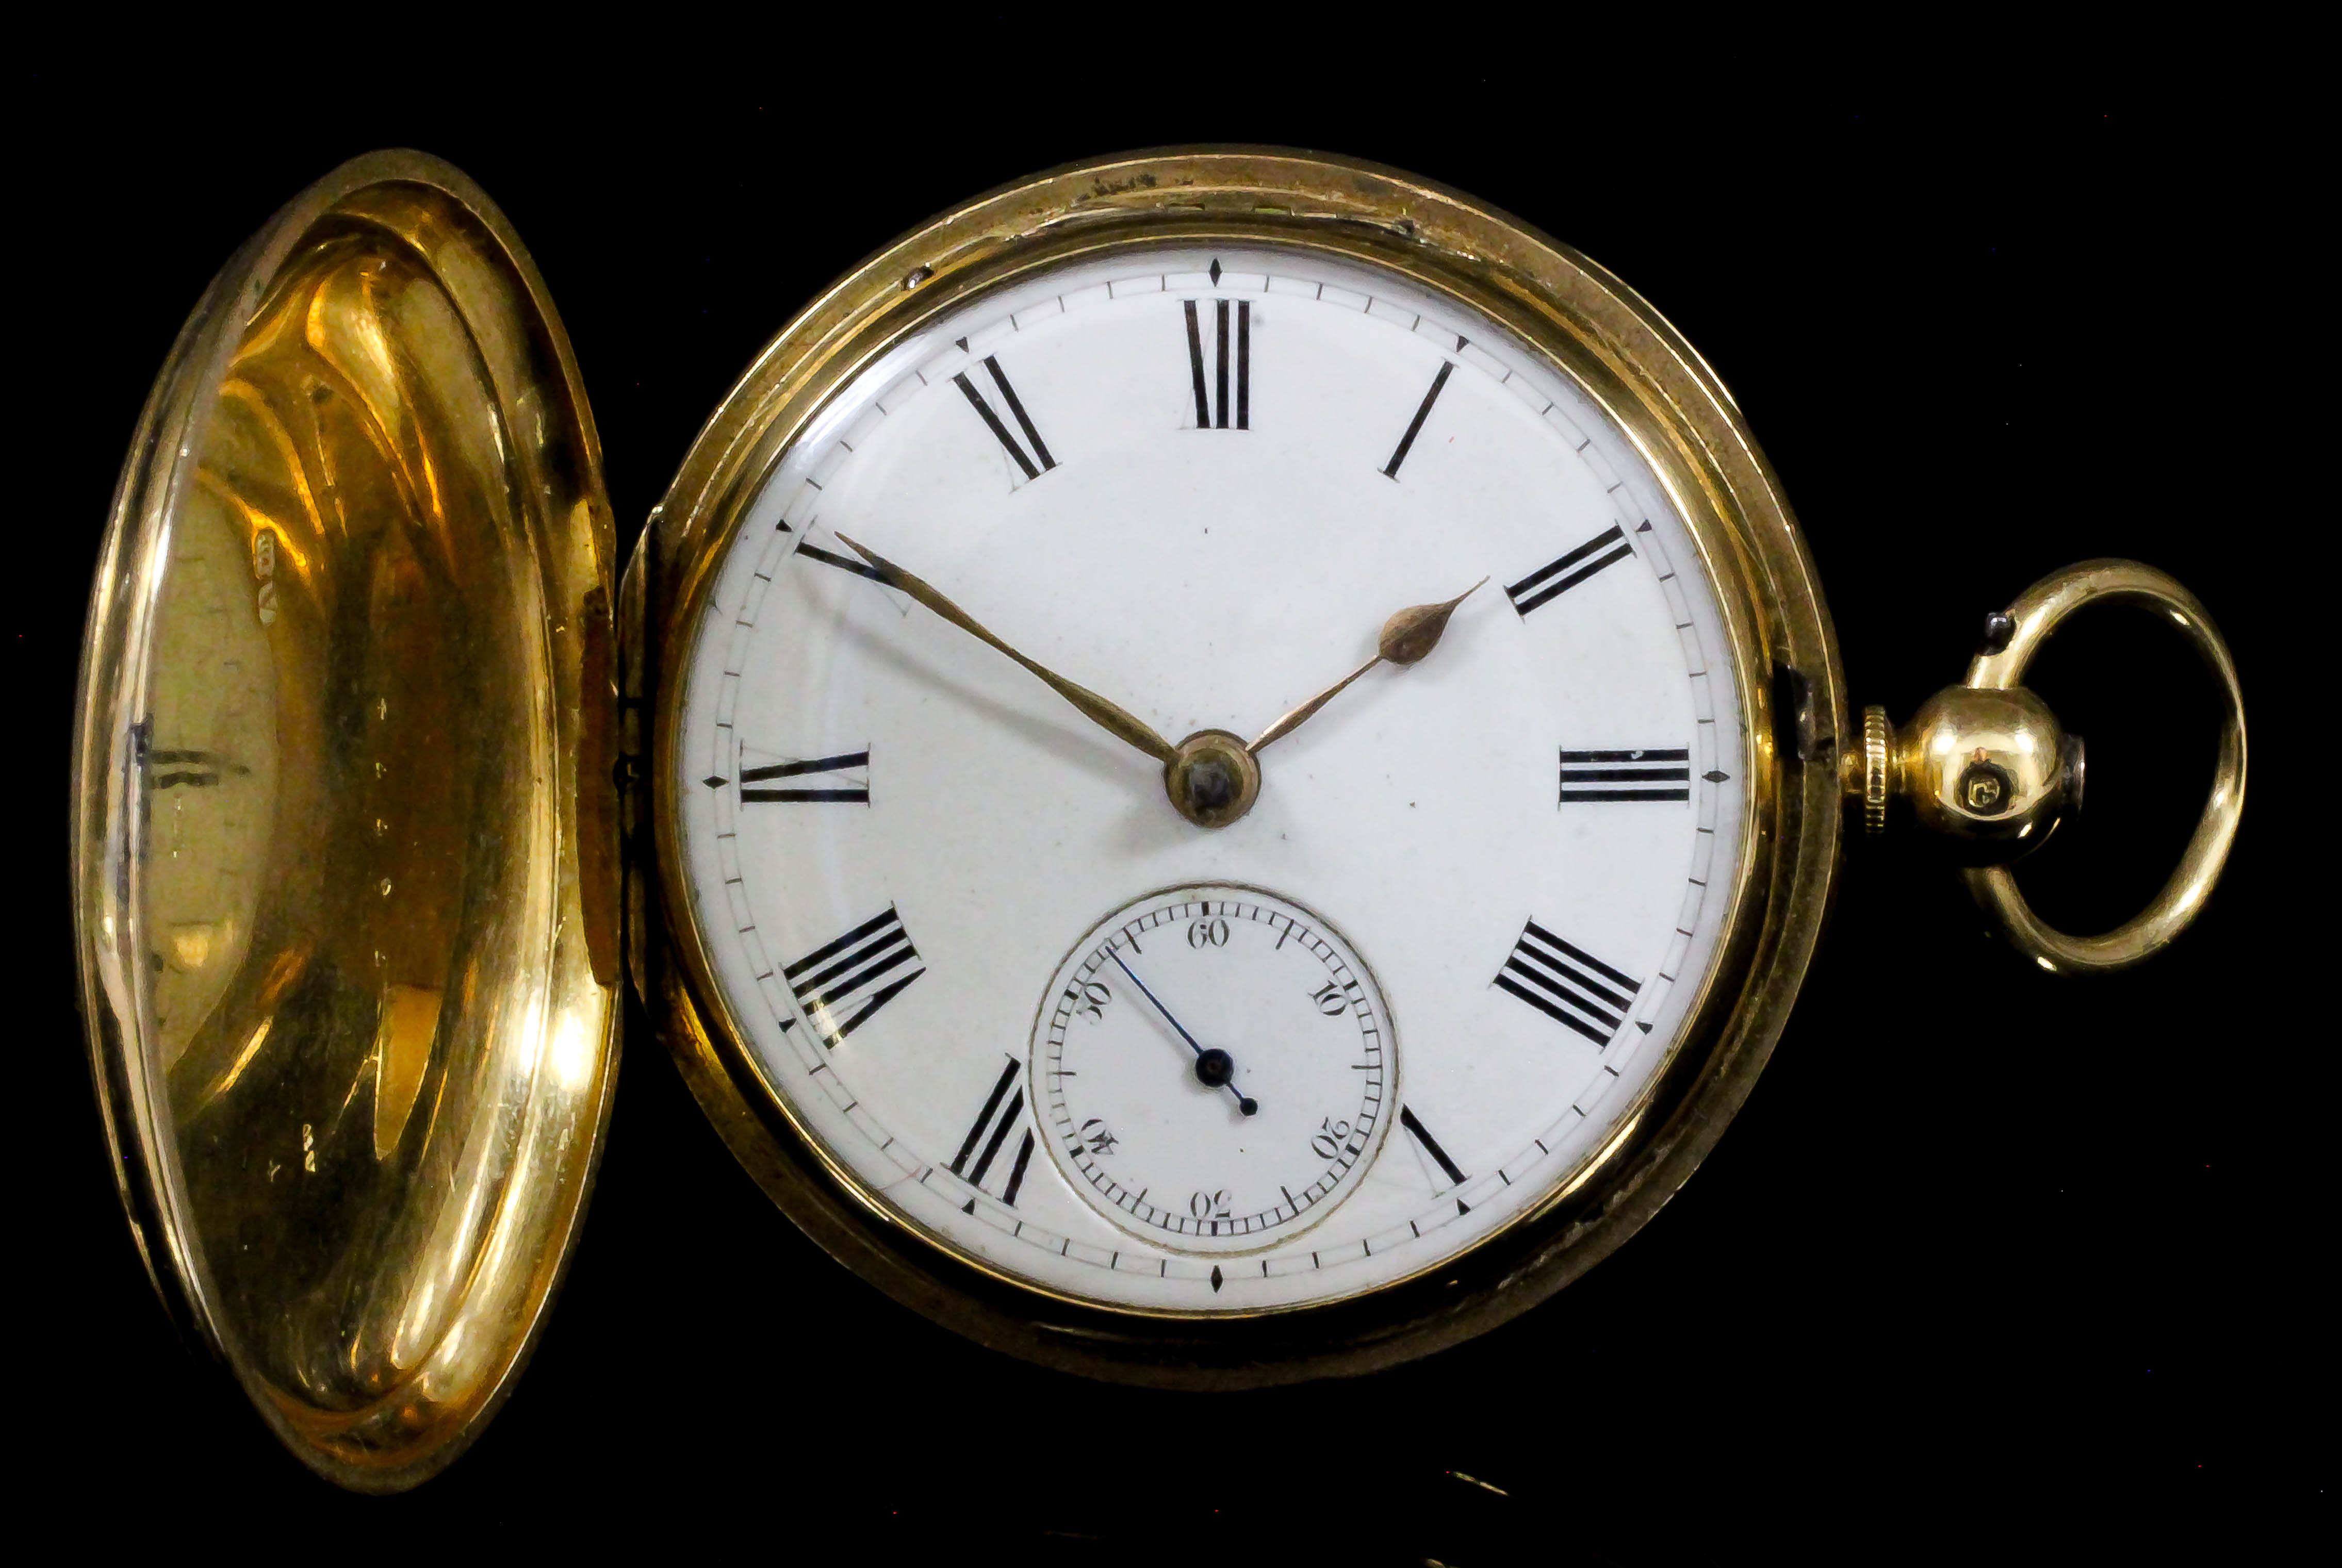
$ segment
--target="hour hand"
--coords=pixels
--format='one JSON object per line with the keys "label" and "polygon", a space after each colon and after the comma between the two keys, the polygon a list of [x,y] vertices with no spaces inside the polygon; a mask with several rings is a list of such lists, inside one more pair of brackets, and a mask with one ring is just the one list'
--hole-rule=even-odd
{"label": "hour hand", "polygon": [[1264,747],[1299,726],[1343,690],[1380,664],[1387,663],[1403,667],[1419,662],[1436,645],[1455,608],[1487,580],[1484,579],[1448,601],[1412,606],[1392,614],[1380,631],[1377,654],[1322,693],[1278,718],[1246,748],[1256,756]]}
{"label": "hour hand", "polygon": [[1156,760],[1168,761],[1176,749],[1154,729],[1116,704],[1054,673],[998,638],[932,585],[841,533],[838,539],[859,554],[886,585],[901,591],[944,619],[1014,660],[1043,681],[1094,723]]}

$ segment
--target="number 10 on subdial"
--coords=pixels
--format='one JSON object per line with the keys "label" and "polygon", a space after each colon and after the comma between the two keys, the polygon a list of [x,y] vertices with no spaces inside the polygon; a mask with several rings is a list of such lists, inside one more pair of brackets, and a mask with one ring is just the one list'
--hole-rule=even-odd
{"label": "number 10 on subdial", "polygon": [[1396,1061],[1387,1010],[1366,964],[1322,915],[1256,888],[1216,884],[1165,890],[1113,913],[1086,934],[1060,964],[1041,1006],[1033,1053],[1036,1102],[1045,1107],[1051,1156],[1074,1190],[1116,1225],[1159,1247],[1175,1252],[1236,1253],[1282,1244],[1331,1213],[1356,1186],[1386,1134]]}

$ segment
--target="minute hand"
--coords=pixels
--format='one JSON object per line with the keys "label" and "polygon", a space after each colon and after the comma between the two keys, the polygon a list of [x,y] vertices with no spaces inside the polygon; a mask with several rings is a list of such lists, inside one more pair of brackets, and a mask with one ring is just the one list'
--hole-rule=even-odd
{"label": "minute hand", "polygon": [[903,592],[935,614],[1014,660],[1049,685],[1086,716],[1118,738],[1160,762],[1172,758],[1176,748],[1150,726],[1118,705],[1091,691],[1052,672],[1000,639],[930,584],[840,533],[837,537],[864,558],[887,585]]}

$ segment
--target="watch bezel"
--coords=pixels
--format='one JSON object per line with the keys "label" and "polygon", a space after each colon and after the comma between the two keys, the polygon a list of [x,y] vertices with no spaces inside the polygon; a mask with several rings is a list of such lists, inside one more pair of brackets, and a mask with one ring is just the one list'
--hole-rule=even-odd
{"label": "watch bezel", "polygon": [[[1842,669],[1812,564],[1779,487],[1722,384],[1652,307],[1597,265],[1468,196],[1352,159],[1268,150],[1207,149],[1128,155],[1052,170],[968,202],[880,250],[812,303],[766,347],[708,420],[653,517],[626,575],[626,692],[649,717],[629,807],[630,953],[638,986],[695,1095],[742,1164],[790,1218],[841,1262],[892,1296],[966,1337],[1048,1366],[1128,1382],[1189,1388],[1252,1386],[1373,1370],[1467,1338],[1526,1311],[1575,1278],[1650,1219],[1711,1148],[1769,1056],[1817,942],[1837,864],[1839,817],[1835,738],[1846,729]],[[1209,244],[1298,249],[1388,270],[1496,320],[1578,381],[1638,446],[1683,513],[1717,594],[1746,728],[1748,794],[1739,865],[1716,955],[1670,1057],[1614,1136],[1537,1204],[1462,1255],[1419,1275],[1331,1303],[1210,1319],[1080,1302],[995,1272],[908,1223],[861,1189],[763,1079],[691,919],[664,923],[663,911],[689,911],[675,791],[684,648],[726,548],[766,477],[836,392],[936,314],[1048,268],[1118,250]]]}

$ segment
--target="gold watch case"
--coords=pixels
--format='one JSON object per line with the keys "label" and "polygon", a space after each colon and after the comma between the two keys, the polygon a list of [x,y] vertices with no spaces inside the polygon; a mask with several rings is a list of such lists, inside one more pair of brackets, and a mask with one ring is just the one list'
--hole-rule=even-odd
{"label": "gold watch case", "polygon": [[[1838,654],[1813,569],[1780,489],[1724,388],[1687,344],[1633,292],[1591,262],[1455,192],[1362,162],[1269,150],[1220,149],[1136,155],[1072,165],[972,200],[878,252],[809,306],[762,352],[698,436],[639,544],[622,588],[623,685],[629,704],[629,963],[686,1081],[740,1161],[797,1224],[873,1284],[970,1338],[1049,1366],[1142,1384],[1237,1389],[1369,1370],[1420,1355],[1496,1326],[1548,1296],[1634,1233],[1692,1173],[1746,1096],[1777,1038],[1813,951],[1837,866],[1841,801],[1836,745],[1847,714]],[[1687,520],[1722,604],[1748,738],[1750,794],[1741,872],[1715,964],[1672,1059],[1616,1135],[1526,1217],[1438,1270],[1346,1302],[1227,1319],[1096,1307],[1008,1280],[905,1225],[833,1161],[762,1079],[692,922],[673,793],[684,648],[726,549],[767,476],[838,387],[947,308],[1057,265],[1166,244],[1292,248],[1386,269],[1496,319],[1586,386],[1642,451]]]}
{"label": "gold watch case", "polygon": [[[1454,191],[1360,162],[1269,150],[1209,149],[1112,157],[1049,172],[966,203],[883,249],[808,305],[756,358],[695,442],[617,586],[597,437],[559,319],[517,237],[476,185],[438,159],[402,151],[355,159],[303,193],[226,265],[172,350],[125,464],[89,614],[76,737],[74,852],[83,996],[98,1089],[131,1225],[164,1300],[228,1365],[286,1444],[320,1474],[363,1491],[401,1490],[446,1464],[495,1410],[544,1319],[586,1196],[615,1081],[621,959],[700,1104],[739,1160],[796,1223],[875,1286],[974,1340],[1049,1366],[1155,1386],[1230,1389],[1370,1370],[1455,1343],[1529,1309],[1605,1256],[1656,1213],[1712,1147],[1765,1064],[1809,964],[1839,863],[1844,675],[1811,562],[1776,480],[1719,380],[1660,315],[1596,265]],[[1682,1039],[1622,1131],[1533,1211],[1447,1267],[1347,1302],[1223,1321],[1099,1308],[1009,1282],[905,1226],[827,1157],[759,1076],[689,918],[671,792],[681,648],[761,481],[840,386],[942,310],[1059,263],[1135,247],[1207,241],[1314,252],[1386,269],[1496,320],[1583,385],[1640,449],[1687,521],[1721,604],[1747,733],[1749,813],[1725,937]]]}

